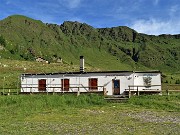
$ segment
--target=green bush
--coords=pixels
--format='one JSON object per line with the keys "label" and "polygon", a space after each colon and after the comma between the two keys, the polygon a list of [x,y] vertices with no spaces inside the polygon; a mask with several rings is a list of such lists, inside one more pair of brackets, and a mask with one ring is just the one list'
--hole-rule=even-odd
{"label": "green bush", "polygon": [[180,80],[178,80],[180,79],[176,80],[175,84],[180,84]]}
{"label": "green bush", "polygon": [[4,38],[2,37],[4,36],[0,36],[0,45],[6,46],[6,42]]}

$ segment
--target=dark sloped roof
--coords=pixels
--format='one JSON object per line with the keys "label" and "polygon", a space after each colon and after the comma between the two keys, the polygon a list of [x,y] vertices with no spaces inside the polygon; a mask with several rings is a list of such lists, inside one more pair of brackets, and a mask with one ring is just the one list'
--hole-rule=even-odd
{"label": "dark sloped roof", "polygon": [[62,74],[60,75],[65,74],[92,74],[97,73],[95,74],[104,73],[162,73],[160,71],[156,70],[152,70],[148,71],[100,71],[86,72],[64,72],[50,73],[40,73],[34,74],[36,73],[30,74],[32,73],[27,73],[21,74],[25,76],[28,75],[55,75]]}

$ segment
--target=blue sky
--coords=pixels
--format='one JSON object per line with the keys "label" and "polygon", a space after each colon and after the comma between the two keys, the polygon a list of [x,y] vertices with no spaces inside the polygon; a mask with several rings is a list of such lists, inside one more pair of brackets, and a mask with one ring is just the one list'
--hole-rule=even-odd
{"label": "blue sky", "polygon": [[163,34],[180,34],[180,0],[0,0],[0,21],[10,15],[17,14],[24,15],[35,19],[43,21],[45,23],[52,23],[61,24],[65,21],[77,21],[88,24],[96,28],[100,28],[122,26],[127,26],[132,28],[141,33],[152,34],[156,35]]}

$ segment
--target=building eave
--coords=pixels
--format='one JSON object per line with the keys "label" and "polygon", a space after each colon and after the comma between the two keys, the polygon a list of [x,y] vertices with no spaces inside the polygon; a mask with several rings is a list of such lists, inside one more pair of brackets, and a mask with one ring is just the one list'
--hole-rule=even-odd
{"label": "building eave", "polygon": [[72,75],[79,74],[95,74],[110,73],[162,73],[158,70],[151,70],[147,71],[100,71],[86,72],[64,72],[50,73],[36,73],[38,74],[34,73],[30,74],[32,73],[26,73],[22,74],[22,76],[26,76],[39,75],[63,75],[64,73],[64,75],[68,74],[69,75],[74,74]]}

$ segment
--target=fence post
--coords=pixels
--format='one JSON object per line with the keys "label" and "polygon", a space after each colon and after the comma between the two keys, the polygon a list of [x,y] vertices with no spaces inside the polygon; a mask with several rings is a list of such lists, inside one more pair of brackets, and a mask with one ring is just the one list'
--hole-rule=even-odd
{"label": "fence post", "polygon": [[167,100],[169,100],[169,91],[168,84],[166,90]]}
{"label": "fence post", "polygon": [[129,87],[128,85],[129,89],[129,99],[131,96],[130,85]]}
{"label": "fence post", "polygon": [[46,91],[47,96],[49,93],[48,92],[48,88]]}
{"label": "fence post", "polygon": [[80,91],[78,86],[78,90],[77,95],[78,97],[80,95]]}
{"label": "fence post", "polygon": [[106,88],[103,87],[104,96],[108,95],[107,94]]}
{"label": "fence post", "polygon": [[8,95],[10,95],[10,88],[8,91]]}
{"label": "fence post", "polygon": [[4,87],[6,86],[4,86],[5,84],[5,78],[4,76],[3,83],[3,96],[5,93]]}
{"label": "fence post", "polygon": [[137,87],[137,96],[139,96],[138,85]]}
{"label": "fence post", "polygon": [[18,89],[17,87],[17,96],[19,94]]}
{"label": "fence post", "polygon": [[[17,83],[17,96],[19,94],[18,90],[19,82],[19,78],[18,76]],[[21,87],[20,90],[21,92]]]}
{"label": "fence post", "polygon": [[166,91],[168,97],[169,95],[169,89],[167,84],[167,88]]}
{"label": "fence post", "polygon": [[[30,89],[30,94],[32,94],[32,86]],[[27,90],[26,91],[27,93]]]}
{"label": "fence post", "polygon": [[53,96],[54,94],[54,87],[53,89]]}

